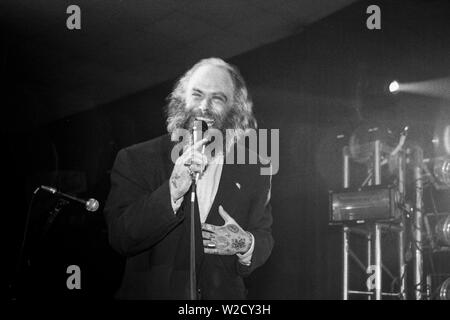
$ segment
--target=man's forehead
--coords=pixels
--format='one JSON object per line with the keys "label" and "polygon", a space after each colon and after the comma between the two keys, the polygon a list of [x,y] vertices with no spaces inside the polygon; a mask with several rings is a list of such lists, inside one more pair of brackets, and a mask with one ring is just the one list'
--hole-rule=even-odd
{"label": "man's forehead", "polygon": [[223,68],[211,65],[204,65],[195,70],[189,81],[188,85],[188,89],[193,89],[193,88],[207,91],[212,92],[223,92],[228,95],[232,95],[233,89],[233,83],[229,74],[228,71]]}

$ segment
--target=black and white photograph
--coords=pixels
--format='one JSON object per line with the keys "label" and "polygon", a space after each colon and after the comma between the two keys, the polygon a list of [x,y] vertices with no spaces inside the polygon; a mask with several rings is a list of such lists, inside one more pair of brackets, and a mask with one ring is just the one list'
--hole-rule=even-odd
{"label": "black and white photograph", "polygon": [[40,301],[166,301],[160,307],[167,315],[190,319],[232,316],[277,316],[281,300],[292,308],[298,300],[450,300],[450,1],[444,0],[4,0],[0,1],[0,59],[3,153],[2,223],[6,246],[4,289],[9,303]]}

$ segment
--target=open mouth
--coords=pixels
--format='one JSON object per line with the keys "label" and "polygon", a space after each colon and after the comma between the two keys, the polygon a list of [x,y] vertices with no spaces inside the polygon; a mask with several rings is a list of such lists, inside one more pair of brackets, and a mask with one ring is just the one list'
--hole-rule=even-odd
{"label": "open mouth", "polygon": [[197,120],[205,121],[208,126],[208,128],[212,127],[212,126],[214,123],[214,119],[205,117],[198,116],[200,117],[196,117]]}

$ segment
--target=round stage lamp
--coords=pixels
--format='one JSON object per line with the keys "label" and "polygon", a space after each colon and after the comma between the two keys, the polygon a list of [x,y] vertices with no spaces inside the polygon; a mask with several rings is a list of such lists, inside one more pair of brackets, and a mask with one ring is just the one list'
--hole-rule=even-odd
{"label": "round stage lamp", "polygon": [[449,125],[444,128],[443,141],[444,149],[446,152],[446,153],[450,155],[450,125]]}
{"label": "round stage lamp", "polygon": [[447,278],[442,284],[440,287],[439,292],[439,299],[442,300],[450,300],[450,278]]}
{"label": "round stage lamp", "polygon": [[433,142],[436,156],[449,155],[450,155],[450,125],[446,124],[438,124],[436,127],[432,142]]}
{"label": "round stage lamp", "polygon": [[450,215],[445,215],[441,217],[440,217],[435,226],[435,231],[436,237],[439,242],[440,245],[445,246],[450,246]]}
{"label": "round stage lamp", "polygon": [[399,83],[396,81],[392,81],[389,86],[389,91],[392,93],[398,92],[399,88]]}
{"label": "round stage lamp", "polygon": [[450,158],[446,157],[442,157],[440,158],[436,158],[434,162],[434,166],[433,171],[436,178],[442,183],[449,187],[450,187]]}

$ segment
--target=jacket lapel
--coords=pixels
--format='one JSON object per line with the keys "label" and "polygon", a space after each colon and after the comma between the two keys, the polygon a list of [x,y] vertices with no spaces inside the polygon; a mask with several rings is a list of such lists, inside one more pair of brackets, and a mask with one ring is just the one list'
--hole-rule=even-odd
{"label": "jacket lapel", "polygon": [[228,214],[233,217],[235,213],[236,205],[239,203],[236,200],[236,194],[239,190],[237,188],[235,184],[234,170],[233,170],[232,166],[224,164],[223,167],[218,189],[214,200],[207,218],[205,222],[209,224],[217,225],[219,226],[224,224],[224,221],[218,212],[220,204]]}

